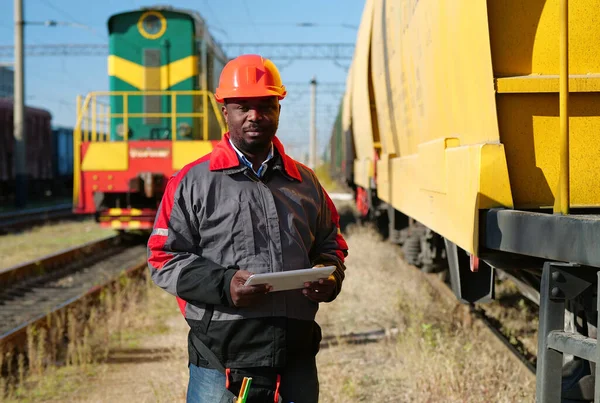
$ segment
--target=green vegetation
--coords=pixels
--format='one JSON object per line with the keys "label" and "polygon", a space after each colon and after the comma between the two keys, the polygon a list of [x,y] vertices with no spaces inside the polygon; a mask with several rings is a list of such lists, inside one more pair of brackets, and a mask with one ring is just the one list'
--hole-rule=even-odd
{"label": "green vegetation", "polygon": [[334,192],[343,191],[343,186],[339,183],[331,178],[330,173],[329,164],[322,164],[315,169],[315,173],[323,187],[325,188],[328,193]]}

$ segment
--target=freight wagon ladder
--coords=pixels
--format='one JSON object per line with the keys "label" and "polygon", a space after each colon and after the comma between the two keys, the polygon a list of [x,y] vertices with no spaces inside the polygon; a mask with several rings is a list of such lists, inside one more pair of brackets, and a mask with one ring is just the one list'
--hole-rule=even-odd
{"label": "freight wagon ladder", "polygon": [[[589,273],[588,279],[582,277],[582,268],[577,265],[547,262],[544,266],[540,294],[540,323],[538,335],[538,355],[536,379],[536,401],[540,403],[561,403],[563,354],[569,354],[597,364],[600,357],[600,346],[595,339],[585,337],[579,334],[565,331],[565,300],[571,300],[593,291],[595,281],[593,272]],[[600,402],[600,377],[596,371],[595,378],[594,402]],[[600,311],[600,299],[597,298],[598,313]],[[596,272],[598,279],[600,281],[600,272]],[[597,288],[600,295],[600,287]],[[600,323],[600,315],[597,322]]]}

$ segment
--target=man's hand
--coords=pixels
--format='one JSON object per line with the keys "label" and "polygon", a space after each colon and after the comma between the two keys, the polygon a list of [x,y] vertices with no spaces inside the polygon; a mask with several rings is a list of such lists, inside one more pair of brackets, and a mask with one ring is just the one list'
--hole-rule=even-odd
{"label": "man's hand", "polygon": [[273,288],[270,285],[264,284],[248,286],[244,286],[246,280],[254,273],[244,270],[238,270],[232,278],[230,285],[230,290],[232,301],[236,307],[245,307],[254,304]]}
{"label": "man's hand", "polygon": [[[327,279],[320,279],[319,281],[311,282],[305,282],[304,284],[305,288],[301,292],[311,300],[315,302],[324,302],[330,300],[335,289],[336,285],[336,281],[334,276],[330,275]],[[323,263],[313,266],[316,267],[324,267]]]}

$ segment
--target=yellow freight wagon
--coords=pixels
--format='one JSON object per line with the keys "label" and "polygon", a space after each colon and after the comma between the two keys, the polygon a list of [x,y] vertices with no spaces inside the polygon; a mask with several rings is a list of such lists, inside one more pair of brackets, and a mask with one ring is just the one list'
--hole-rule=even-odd
{"label": "yellow freight wagon", "polygon": [[[386,215],[390,240],[403,244],[410,258],[424,265],[446,260],[455,294],[463,301],[473,302],[493,299],[494,273],[499,269],[517,281],[530,298],[541,304],[538,376],[538,401],[554,401],[549,396],[560,396],[560,375],[543,372],[560,364],[558,359],[545,355],[549,348],[560,350],[548,336],[552,330],[563,331],[564,301],[597,290],[596,274],[600,269],[600,79],[600,4],[592,0],[366,0],[344,103],[345,126],[352,130],[355,152],[353,184],[360,213],[374,217]],[[597,315],[594,304],[584,307]],[[589,287],[577,287],[584,280]]]}

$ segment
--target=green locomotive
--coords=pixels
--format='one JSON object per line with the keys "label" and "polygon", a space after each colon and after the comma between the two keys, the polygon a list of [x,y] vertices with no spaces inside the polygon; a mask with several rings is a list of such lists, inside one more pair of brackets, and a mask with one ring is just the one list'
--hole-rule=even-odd
{"label": "green locomotive", "polygon": [[110,125],[111,141],[125,138],[132,140],[151,140],[170,139],[175,135],[182,140],[215,140],[220,138],[221,132],[209,96],[191,92],[201,90],[213,93],[218,84],[219,75],[227,60],[222,49],[209,33],[206,22],[195,12],[166,7],[152,7],[113,15],[108,21],[109,49],[108,69],[110,84]]}
{"label": "green locomotive", "polygon": [[210,152],[227,127],[214,98],[214,93],[227,58],[219,45],[210,35],[206,23],[198,13],[167,7],[153,7],[115,14],[108,19],[109,47],[110,53],[108,59],[109,91],[97,91],[78,98],[77,118],[74,133],[74,173],[73,198],[74,212],[82,214],[94,214],[101,226],[121,230],[147,230],[151,228],[168,179],[187,164]]}

